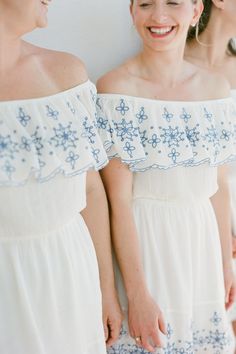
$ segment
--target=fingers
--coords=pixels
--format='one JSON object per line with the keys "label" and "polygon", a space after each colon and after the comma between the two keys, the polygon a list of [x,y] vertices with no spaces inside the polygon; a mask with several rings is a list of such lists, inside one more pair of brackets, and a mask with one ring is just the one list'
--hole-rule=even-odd
{"label": "fingers", "polygon": [[108,326],[107,321],[106,319],[103,319],[103,325],[104,331],[105,341],[107,341],[109,336],[109,330]]}
{"label": "fingers", "polygon": [[230,287],[232,288],[230,288],[226,297],[226,303],[225,303],[227,311],[231,306],[232,306],[235,300],[236,296],[236,289],[234,285],[232,286]]}
{"label": "fingers", "polygon": [[121,328],[122,322],[122,320],[116,319],[108,319],[107,321],[107,325],[106,327],[108,331],[108,335],[106,338],[106,343],[108,347],[111,346],[118,340]]}
{"label": "fingers", "polygon": [[167,335],[167,331],[166,326],[162,313],[159,314],[158,323],[159,327],[161,332],[165,335]]}

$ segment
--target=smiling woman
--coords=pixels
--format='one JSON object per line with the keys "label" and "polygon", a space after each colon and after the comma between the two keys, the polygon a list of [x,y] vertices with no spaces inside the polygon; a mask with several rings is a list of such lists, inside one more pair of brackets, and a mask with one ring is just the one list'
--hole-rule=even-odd
{"label": "smiling woman", "polygon": [[236,158],[234,125],[236,110],[227,81],[218,74],[213,74],[184,61],[184,49],[189,28],[196,25],[203,9],[202,1],[182,0],[133,0],[130,6],[132,20],[143,44],[142,51],[98,80],[98,128],[111,162],[100,172],[109,198],[113,241],[118,263],[116,280],[121,304],[126,315],[119,340],[108,350],[108,354],[184,353],[231,354],[233,345],[226,312],[234,300],[236,287],[231,262],[231,233],[229,213],[229,198],[225,166],[220,166]]}
{"label": "smiling woman", "polygon": [[0,280],[1,284],[0,305],[0,353],[11,354],[106,354],[106,344],[112,344],[119,334],[121,316],[115,292],[111,257],[107,201],[102,183],[97,171],[107,163],[107,157],[96,130],[95,117],[96,88],[88,79],[84,66],[79,59],[69,54],[48,50],[34,46],[22,40],[22,36],[36,28],[46,26],[49,0],[0,0],[0,201]]}

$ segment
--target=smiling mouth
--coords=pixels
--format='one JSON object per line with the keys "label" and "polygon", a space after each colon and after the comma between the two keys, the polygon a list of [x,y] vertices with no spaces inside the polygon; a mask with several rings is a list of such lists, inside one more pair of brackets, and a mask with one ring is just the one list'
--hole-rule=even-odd
{"label": "smiling mouth", "polygon": [[148,29],[152,35],[159,37],[164,37],[171,33],[175,28],[175,26],[156,27],[154,26],[152,27],[148,27]]}

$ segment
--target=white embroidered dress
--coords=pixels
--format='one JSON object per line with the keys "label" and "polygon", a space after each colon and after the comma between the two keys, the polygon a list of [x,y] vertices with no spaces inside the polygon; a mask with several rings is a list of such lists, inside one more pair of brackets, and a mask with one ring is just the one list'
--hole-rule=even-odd
{"label": "white embroidered dress", "polygon": [[[228,323],[224,305],[225,296],[220,243],[216,218],[210,200],[217,190],[217,165],[230,161],[235,154],[235,136],[234,132],[236,117],[235,107],[231,98],[198,102],[169,102],[112,94],[100,94],[98,100],[98,127],[109,157],[113,158],[118,157],[134,172],[133,191],[133,212],[141,248],[144,271],[150,292],[163,311],[168,333],[163,339],[164,349],[157,349],[155,353],[173,354],[210,353],[215,354],[232,353],[231,337],[228,331]],[[127,323],[125,320],[119,341],[109,350],[109,354],[143,354],[147,352],[136,346],[134,341],[128,334]],[[127,311],[127,301],[119,272],[117,272],[118,291],[123,309]]]}
{"label": "white embroidered dress", "polygon": [[97,262],[93,244],[87,228],[80,213],[86,206],[86,171],[90,168],[98,169],[106,164],[107,158],[95,127],[95,109],[96,91],[94,86],[90,81],[61,93],[43,98],[0,103],[0,282],[0,354],[102,354],[106,353],[102,323],[101,298]]}

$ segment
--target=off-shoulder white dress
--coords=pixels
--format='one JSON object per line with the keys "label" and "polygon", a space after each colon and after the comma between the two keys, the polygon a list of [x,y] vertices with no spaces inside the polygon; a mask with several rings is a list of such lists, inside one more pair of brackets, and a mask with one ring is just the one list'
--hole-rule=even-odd
{"label": "off-shoulder white dress", "polygon": [[92,83],[88,82],[58,94],[43,98],[5,102],[0,102],[0,354],[102,354],[106,353],[102,323],[101,299],[98,270],[95,252],[88,230],[80,213],[86,206],[86,171],[91,168],[99,169],[106,164],[107,158],[95,128],[95,110],[96,90]]}
{"label": "off-shoulder white dress", "polygon": [[[162,309],[167,326],[167,336],[163,338],[164,349],[157,349],[155,353],[172,354],[210,353],[215,354],[232,353],[232,342],[224,304],[225,299],[220,242],[216,218],[210,199],[217,192],[217,166],[232,160],[235,156],[235,127],[236,115],[235,106],[231,98],[198,102],[179,102],[159,101],[143,98],[112,94],[98,95],[98,128],[109,158],[120,158],[133,172],[133,213],[137,229],[146,281],[151,294]],[[136,346],[134,340],[129,336],[126,319],[119,340],[107,353],[111,354],[143,354],[148,352]],[[117,272],[117,284],[122,308],[127,312],[127,301],[119,272]]]}

